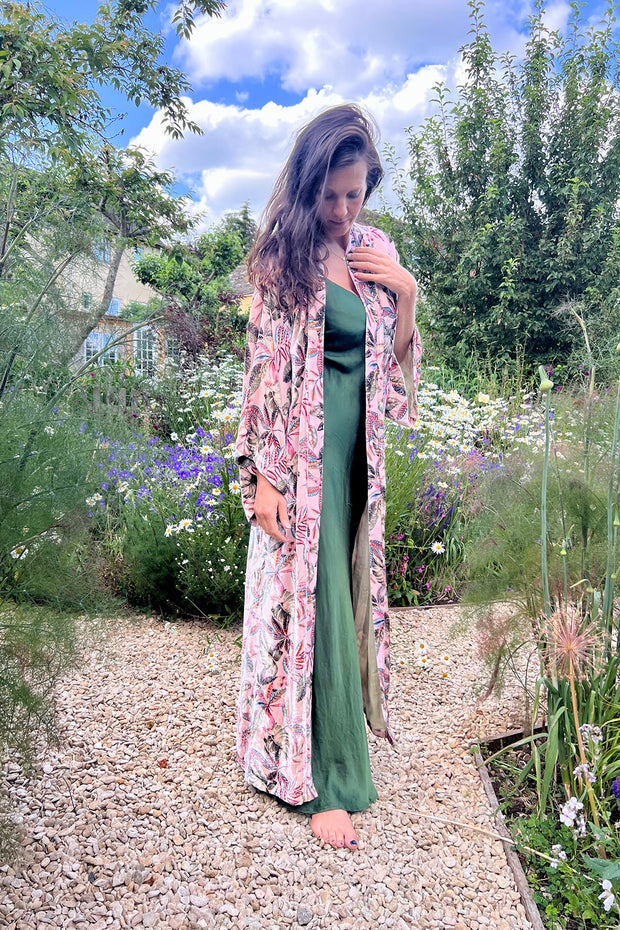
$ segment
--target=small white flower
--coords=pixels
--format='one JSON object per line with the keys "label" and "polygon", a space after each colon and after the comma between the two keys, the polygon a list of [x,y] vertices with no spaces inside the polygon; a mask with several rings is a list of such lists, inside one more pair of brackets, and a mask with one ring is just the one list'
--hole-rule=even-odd
{"label": "small white flower", "polygon": [[430,547],[431,551],[437,554],[441,554],[445,553],[445,546],[441,542],[437,541],[432,543]]}
{"label": "small white flower", "polygon": [[166,526],[165,533],[165,537],[169,537],[175,533],[176,531],[176,526],[173,524],[169,524]]}
{"label": "small white flower", "polygon": [[609,912],[615,903],[615,897],[612,891],[612,885],[610,880],[602,880],[602,892],[599,896],[599,900],[602,900],[605,911]]}
{"label": "small white flower", "polygon": [[175,432],[171,432],[170,437],[171,441],[175,442],[178,441],[178,434]]}
{"label": "small white flower", "polygon": [[414,648],[420,653],[425,653],[427,648],[426,643],[424,640],[419,640],[414,644]]}
{"label": "small white flower", "polygon": [[592,785],[596,781],[596,777],[587,764],[581,764],[574,769],[573,776],[577,778],[589,781]]}
{"label": "small white flower", "polygon": [[572,797],[563,805],[560,815],[560,822],[569,827],[572,827],[579,811],[583,809],[583,803],[579,801],[574,797]]}
{"label": "small white flower", "polygon": [[55,432],[52,426],[46,426],[44,427],[44,431],[47,435],[52,436]]}
{"label": "small white flower", "polygon": [[603,736],[601,728],[590,724],[583,724],[580,728],[582,736],[585,741],[591,741],[593,745],[597,745],[602,742]]}
{"label": "small white flower", "polygon": [[240,483],[236,481],[232,481],[229,485],[229,490],[234,493],[240,493],[241,491],[241,487]]}
{"label": "small white flower", "polygon": [[29,551],[25,546],[18,545],[11,550],[10,554],[13,559],[18,560],[24,559],[28,555]]}
{"label": "small white flower", "polygon": [[448,675],[448,668],[452,665],[452,661],[449,655],[444,653],[440,658],[440,660],[442,667],[442,677],[447,679]]}
{"label": "small white flower", "polygon": [[428,657],[425,653],[423,653],[417,656],[417,665],[423,669],[427,669],[430,667],[430,663]]}

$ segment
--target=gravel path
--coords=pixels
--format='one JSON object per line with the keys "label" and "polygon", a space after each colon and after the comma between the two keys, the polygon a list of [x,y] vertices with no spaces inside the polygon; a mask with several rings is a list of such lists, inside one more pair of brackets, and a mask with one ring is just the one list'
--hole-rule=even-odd
{"label": "gravel path", "polygon": [[[58,697],[62,747],[45,751],[36,780],[26,781],[18,767],[9,763],[6,774],[24,832],[21,859],[12,867],[0,866],[0,926],[8,930],[149,927],[277,930],[301,926],[355,930],[378,927],[465,930],[526,930],[530,929],[500,843],[479,833],[434,819],[452,820],[493,831],[490,808],[468,749],[476,733],[498,733],[519,722],[516,696],[475,704],[474,687],[484,679],[467,636],[451,642],[448,629],[457,615],[454,608],[392,612],[393,676],[391,707],[397,750],[371,736],[371,763],[380,800],[366,813],[353,815],[362,848],[355,852],[323,848],[310,832],[306,817],[288,813],[272,799],[245,787],[234,758],[234,731],[239,661],[239,628],[221,634],[206,622],[167,624],[154,620],[119,621],[105,647],[92,654],[89,663],[65,681]],[[415,640],[426,637],[432,667],[422,672],[415,663]],[[453,661],[444,680],[437,659],[446,648]]]}

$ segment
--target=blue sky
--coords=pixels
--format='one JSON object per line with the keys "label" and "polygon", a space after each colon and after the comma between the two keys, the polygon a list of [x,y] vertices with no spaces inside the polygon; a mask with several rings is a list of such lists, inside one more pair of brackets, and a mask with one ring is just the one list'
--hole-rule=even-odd
{"label": "blue sky", "polygon": [[[189,103],[191,115],[205,133],[174,142],[165,134],[157,113],[144,103],[139,109],[118,103],[126,113],[124,134],[115,144],[137,144],[151,152],[160,166],[174,170],[182,185],[190,190],[205,227],[217,221],[226,210],[237,209],[247,199],[256,215],[260,213],[297,129],[323,108],[348,100],[364,105],[375,117],[384,140],[404,157],[406,150],[405,128],[418,125],[432,109],[433,86],[441,79],[454,88],[462,76],[459,49],[468,39],[469,24],[467,0],[228,0],[225,13],[218,20],[200,19],[190,41],[179,41],[168,26],[170,8],[163,2],[148,24],[167,35],[166,59],[188,75],[193,88]],[[534,6],[530,0],[486,0],[485,15],[494,49],[522,53],[526,21]],[[66,20],[93,21],[98,5],[96,0],[47,0],[46,8]],[[547,0],[547,16],[550,26],[564,30],[571,11],[567,0]],[[606,4],[599,0],[588,0],[584,14],[596,23]]]}

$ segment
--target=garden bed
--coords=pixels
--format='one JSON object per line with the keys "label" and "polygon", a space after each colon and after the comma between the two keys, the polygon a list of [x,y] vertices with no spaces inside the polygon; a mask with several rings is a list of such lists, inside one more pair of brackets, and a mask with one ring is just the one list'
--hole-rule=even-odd
{"label": "garden bed", "polygon": [[[496,764],[486,764],[500,751],[518,745],[525,735],[522,730],[515,730],[479,743],[473,747],[474,758],[486,793],[493,809],[497,833],[506,839],[506,857],[515,878],[527,916],[535,930],[597,930],[604,927],[617,927],[615,923],[606,923],[607,914],[601,906],[599,915],[589,915],[588,908],[584,904],[584,917],[569,915],[549,882],[549,856],[538,858],[524,840],[519,845],[514,832],[521,832],[518,826],[520,819],[534,818],[536,811],[536,792],[526,788],[510,798],[512,785],[509,772]],[[530,760],[527,746],[513,750],[513,762],[525,764]],[[542,817],[540,821],[540,838],[545,837],[548,841],[552,831],[546,825],[553,823],[552,818]],[[538,727],[534,733],[544,733],[543,728]],[[570,876],[566,875],[567,885],[570,885]],[[578,900],[578,890],[572,904]]]}

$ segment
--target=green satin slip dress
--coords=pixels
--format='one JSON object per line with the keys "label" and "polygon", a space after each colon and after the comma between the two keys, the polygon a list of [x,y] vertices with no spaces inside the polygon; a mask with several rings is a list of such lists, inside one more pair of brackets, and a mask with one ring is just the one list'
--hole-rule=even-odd
{"label": "green satin slip dress", "polygon": [[367,499],[367,474],[365,430],[365,309],[360,297],[327,279],[326,290],[324,355],[324,435],[322,501],[317,576],[312,712],[312,776],[318,797],[294,808],[308,815],[336,808],[352,812],[364,810],[378,798],[371,776],[351,592],[351,562],[354,540]]}

